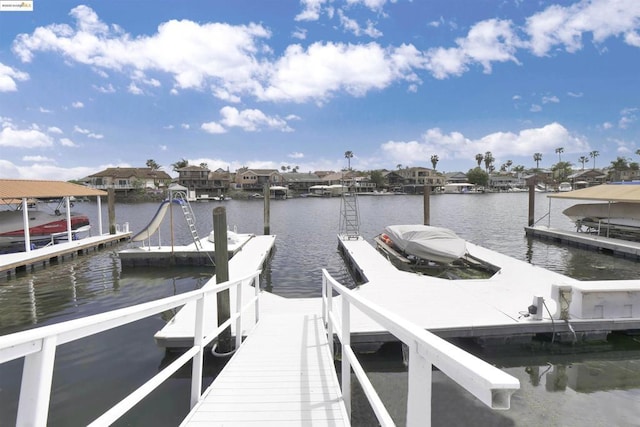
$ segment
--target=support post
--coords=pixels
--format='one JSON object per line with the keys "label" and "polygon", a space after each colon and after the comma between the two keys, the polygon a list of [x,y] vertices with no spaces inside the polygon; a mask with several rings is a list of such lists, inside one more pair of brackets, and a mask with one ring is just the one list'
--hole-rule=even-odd
{"label": "support post", "polygon": [[431,188],[429,185],[425,184],[423,190],[423,194],[424,216],[424,225],[430,225],[430,198]]}
{"label": "support post", "polygon": [[535,178],[529,182],[529,195],[528,218],[528,226],[530,227],[534,225],[535,219]]}
{"label": "support post", "polygon": [[268,182],[264,184],[263,192],[264,198],[264,235],[270,235],[270,185]]}
{"label": "support post", "polygon": [[111,186],[108,190],[108,206],[109,228],[109,234],[113,235],[116,234],[115,213],[115,189]]}
{"label": "support post", "polygon": [[[214,248],[215,252],[216,283],[220,284],[229,280],[228,246],[227,245],[227,230],[226,211],[225,207],[215,207],[213,211]],[[230,318],[230,293],[228,289],[217,293],[217,315],[218,325],[222,324]],[[224,353],[231,351],[231,328],[229,327],[222,332],[218,338],[218,348],[219,352]],[[238,330],[237,333],[242,333]]]}

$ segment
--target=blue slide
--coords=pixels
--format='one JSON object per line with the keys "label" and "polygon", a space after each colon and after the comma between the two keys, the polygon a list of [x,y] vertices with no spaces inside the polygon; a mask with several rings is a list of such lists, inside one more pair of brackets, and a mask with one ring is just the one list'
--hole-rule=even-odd
{"label": "blue slide", "polygon": [[[170,205],[170,201],[165,199],[160,205],[156,213],[148,225],[141,231],[134,236],[130,239],[135,242],[145,240],[157,232],[158,228],[159,228]],[[174,199],[173,202],[174,204],[181,205],[181,201]]]}

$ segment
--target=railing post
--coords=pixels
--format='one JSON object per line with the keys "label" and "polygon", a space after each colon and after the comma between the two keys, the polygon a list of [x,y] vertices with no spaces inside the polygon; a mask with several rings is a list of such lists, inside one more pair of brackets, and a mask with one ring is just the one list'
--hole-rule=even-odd
{"label": "railing post", "polygon": [[[347,298],[343,294],[342,299],[342,357],[341,367],[342,383],[342,393],[344,402],[349,419],[351,418],[351,364],[347,355],[348,353],[345,349],[350,348],[350,304]],[[333,341],[333,336],[329,338]]]}
{"label": "railing post", "polygon": [[256,298],[255,305],[255,324],[257,324],[259,320],[260,306],[260,300],[259,296],[260,292],[260,276],[258,275],[253,279],[254,281],[254,289]]}
{"label": "railing post", "polygon": [[42,347],[39,352],[25,356],[20,393],[19,405],[17,414],[16,425],[23,426],[43,426],[47,425],[48,414],[55,357],[57,342],[57,336],[50,336],[42,339]]}
{"label": "railing post", "polygon": [[235,346],[235,350],[239,349],[242,342],[242,285],[243,281],[236,283],[236,313],[234,313],[238,316],[236,319],[236,329]]}
{"label": "railing post", "polygon": [[327,306],[326,302],[327,294],[327,279],[323,269],[322,282],[322,312],[323,324],[326,328],[327,322]]}
{"label": "railing post", "polygon": [[418,348],[418,344],[414,342],[409,344],[408,388],[406,425],[410,427],[414,426],[427,427],[431,426],[431,401],[432,379],[432,365],[420,352]]}
{"label": "railing post", "polygon": [[198,352],[194,356],[192,362],[191,400],[191,404],[190,408],[193,408],[198,402],[200,398],[202,390],[203,355],[204,349],[202,345],[204,329],[204,301],[206,294],[202,294],[200,298],[197,298],[194,331],[194,347],[198,347]]}
{"label": "railing post", "polygon": [[331,282],[327,280],[327,327],[327,337],[329,345],[330,354],[331,354],[333,358],[335,354],[334,349],[334,341],[333,337],[334,331],[334,327],[332,317],[331,315],[333,311],[333,288]]}

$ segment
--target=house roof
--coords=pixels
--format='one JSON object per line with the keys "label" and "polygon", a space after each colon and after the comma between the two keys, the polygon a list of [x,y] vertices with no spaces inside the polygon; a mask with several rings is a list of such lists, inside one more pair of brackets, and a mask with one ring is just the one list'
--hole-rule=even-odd
{"label": "house roof", "polygon": [[34,198],[56,198],[68,196],[80,197],[93,196],[106,196],[107,192],[68,182],[59,181],[26,180],[8,179],[0,179],[0,199],[6,200],[11,199]]}
{"label": "house roof", "polygon": [[555,193],[547,196],[551,198],[576,199],[600,201],[615,202],[625,202],[640,203],[640,183],[634,183],[632,184],[604,184],[563,193]]}
{"label": "house roof", "polygon": [[100,177],[123,178],[135,177],[141,179],[171,179],[171,176],[166,173],[166,172],[149,168],[125,168],[117,167],[115,168],[108,168],[95,174],[88,176],[91,177]]}

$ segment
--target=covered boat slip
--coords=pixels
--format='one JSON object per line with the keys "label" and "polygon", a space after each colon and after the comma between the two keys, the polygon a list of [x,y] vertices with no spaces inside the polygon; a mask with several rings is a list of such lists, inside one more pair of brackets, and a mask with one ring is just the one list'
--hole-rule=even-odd
{"label": "covered boat slip", "polygon": [[[568,199],[590,201],[586,204],[578,204],[565,210],[565,214],[576,222],[576,231],[561,230],[541,225],[534,225],[525,227],[525,231],[528,236],[534,236],[598,250],[604,250],[613,254],[628,257],[640,258],[640,227],[636,226],[640,223],[640,183],[604,184],[564,193],[549,194],[550,204],[552,199]],[[601,207],[597,209],[593,202],[600,202]],[[581,210],[585,214],[577,215]]]}
{"label": "covered boat slip", "polygon": [[5,205],[19,201],[24,214],[24,228],[28,229],[28,221],[29,201],[36,199],[66,199],[67,220],[70,224],[70,197],[96,197],[99,222],[97,236],[87,237],[80,240],[72,240],[72,231],[68,230],[68,241],[64,243],[59,243],[38,249],[32,249],[27,235],[25,238],[25,252],[20,252],[0,255],[0,271],[9,271],[41,263],[45,263],[53,259],[82,252],[91,248],[100,247],[108,243],[121,241],[129,237],[131,233],[126,229],[115,234],[103,234],[100,197],[108,194],[106,192],[67,182],[56,181],[0,179],[0,204]]}

